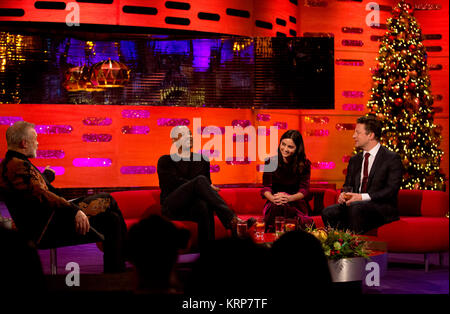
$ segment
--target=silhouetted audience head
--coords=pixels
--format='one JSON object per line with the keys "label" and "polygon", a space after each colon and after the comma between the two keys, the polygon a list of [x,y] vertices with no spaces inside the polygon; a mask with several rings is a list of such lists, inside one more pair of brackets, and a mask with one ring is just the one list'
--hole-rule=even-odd
{"label": "silhouetted audience head", "polygon": [[0,290],[3,297],[4,293],[12,295],[34,295],[41,294],[47,291],[45,278],[42,269],[40,258],[34,246],[29,242],[18,232],[13,230],[7,229],[0,225],[0,247],[2,252],[0,260],[0,267],[1,271],[0,280]]}
{"label": "silhouetted audience head", "polygon": [[194,266],[191,278],[185,290],[186,294],[201,295],[242,296],[247,296],[256,295],[260,296],[266,293],[265,285],[268,256],[268,249],[256,244],[249,238],[244,239],[236,238],[226,238],[212,242],[201,254]]}
{"label": "silhouetted audience head", "polygon": [[135,266],[138,274],[139,290],[143,291],[170,292],[171,287],[174,274],[174,267],[178,258],[179,250],[186,247],[189,239],[190,234],[188,230],[184,229],[179,229],[171,222],[165,218],[158,215],[152,215],[130,227],[128,235],[128,258]]}
{"label": "silhouetted audience head", "polygon": [[309,294],[326,293],[330,292],[331,286],[331,277],[328,266],[328,262],[320,243],[312,234],[302,231],[285,232],[277,241],[275,241],[271,250],[273,263],[272,274],[272,281],[277,287],[278,292],[290,294],[296,294],[300,293]]}

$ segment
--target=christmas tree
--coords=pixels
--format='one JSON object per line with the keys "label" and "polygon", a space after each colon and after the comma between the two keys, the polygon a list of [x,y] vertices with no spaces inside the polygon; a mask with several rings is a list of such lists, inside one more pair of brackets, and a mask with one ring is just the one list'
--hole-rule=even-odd
{"label": "christmas tree", "polygon": [[434,124],[433,98],[431,94],[427,63],[427,55],[420,27],[412,15],[413,11],[412,6],[402,1],[393,9],[392,17],[387,20],[388,30],[381,40],[377,67],[372,70],[373,76],[373,85],[371,91],[371,97],[367,105],[371,114],[375,114],[383,123],[383,134],[381,140],[382,144],[400,155],[406,171],[403,178],[402,189],[414,189],[445,190],[445,176],[439,167],[444,152],[439,149],[440,144],[442,127]]}

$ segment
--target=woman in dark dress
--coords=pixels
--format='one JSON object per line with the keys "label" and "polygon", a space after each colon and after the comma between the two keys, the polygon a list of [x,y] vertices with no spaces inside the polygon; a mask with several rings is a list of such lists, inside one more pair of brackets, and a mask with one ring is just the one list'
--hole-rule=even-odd
{"label": "woman in dark dress", "polygon": [[307,216],[309,206],[307,202],[309,191],[311,168],[311,162],[306,158],[303,139],[299,131],[295,130],[287,130],[281,137],[277,156],[271,157],[272,161],[268,159],[265,164],[279,164],[274,172],[264,172],[263,177],[263,183],[264,187],[261,190],[262,197],[267,199],[264,209],[264,217],[267,232],[273,231],[274,225],[275,217],[280,216],[287,218],[297,218],[301,228],[314,224],[312,218]]}

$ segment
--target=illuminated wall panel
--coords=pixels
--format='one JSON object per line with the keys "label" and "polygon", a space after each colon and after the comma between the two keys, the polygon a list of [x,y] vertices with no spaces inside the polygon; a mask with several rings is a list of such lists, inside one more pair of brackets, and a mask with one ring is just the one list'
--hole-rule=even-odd
{"label": "illuminated wall panel", "polygon": [[[4,122],[0,126],[0,157],[6,153],[5,132],[11,122],[21,119],[40,125],[45,125],[51,129],[53,125],[71,125],[70,132],[41,132],[38,136],[40,157],[34,160],[35,165],[42,168],[48,165],[58,170],[55,185],[59,187],[86,187],[158,186],[157,175],[154,171],[159,157],[170,152],[171,142],[169,135],[173,125],[158,125],[158,120],[169,118],[181,121],[188,121],[187,125],[192,129],[194,125],[194,118],[199,118],[199,125],[224,127],[233,125],[233,121],[240,120],[248,121],[253,127],[264,126],[270,127],[275,123],[294,129],[301,129],[298,110],[282,110],[270,112],[271,121],[257,121],[256,115],[265,112],[246,109],[223,109],[201,108],[87,105],[13,105],[0,105],[0,119]],[[218,184],[243,183],[260,183],[263,175],[255,170],[257,165],[264,163],[260,159],[246,164],[230,164],[225,161],[225,139],[222,135],[222,147],[218,149],[221,154],[222,161],[211,160],[212,169],[211,176],[214,182]],[[122,133],[123,125],[148,126],[150,132],[139,134]],[[84,134],[110,134],[109,141],[84,141]],[[145,118],[124,116],[124,110],[143,110],[149,113]],[[194,135],[201,143],[200,148],[213,137],[202,138],[195,130]],[[269,154],[269,135],[260,137],[265,143]],[[109,121],[104,124],[86,123],[86,121]],[[248,157],[248,143],[244,143],[244,155]],[[277,144],[281,134],[286,130],[279,130],[279,135],[276,139]],[[7,119],[19,114],[15,119]],[[60,152],[55,155],[47,152]],[[236,157],[236,145],[233,150]]]}

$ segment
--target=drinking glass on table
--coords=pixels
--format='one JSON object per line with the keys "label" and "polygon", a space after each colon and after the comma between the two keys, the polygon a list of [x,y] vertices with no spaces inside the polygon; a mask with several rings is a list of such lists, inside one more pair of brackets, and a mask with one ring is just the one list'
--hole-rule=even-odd
{"label": "drinking glass on table", "polygon": [[237,235],[242,238],[246,236],[247,234],[247,221],[243,220],[237,223]]}
{"label": "drinking glass on table", "polygon": [[286,219],[285,224],[285,230],[286,232],[295,231],[297,228],[297,219],[293,218],[288,218],[290,219]]}
{"label": "drinking glass on table", "polygon": [[345,201],[349,200],[351,197],[352,196],[347,193],[352,193],[353,191],[353,190],[352,186],[343,186],[342,189],[342,193],[344,193],[343,198],[344,196]]}
{"label": "drinking glass on table", "polygon": [[275,232],[276,238],[278,238],[284,233],[285,225],[285,217],[281,216],[277,216],[276,218],[275,216]]}
{"label": "drinking glass on table", "polygon": [[259,218],[256,223],[255,229],[256,237],[257,240],[264,240],[265,224],[265,222],[263,218]]}

